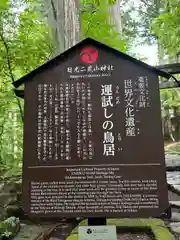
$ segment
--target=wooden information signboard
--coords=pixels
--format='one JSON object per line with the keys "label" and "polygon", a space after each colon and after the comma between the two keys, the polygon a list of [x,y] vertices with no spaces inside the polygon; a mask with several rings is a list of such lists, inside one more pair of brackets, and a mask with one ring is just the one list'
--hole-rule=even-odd
{"label": "wooden information signboard", "polygon": [[158,75],[166,76],[166,74],[158,70],[91,39],[86,39],[63,54],[47,63],[15,83],[16,87],[25,82],[25,115],[24,138],[23,187],[23,209],[29,215],[35,217],[114,217],[158,217],[168,209],[168,198],[165,167],[163,137],[162,132]]}

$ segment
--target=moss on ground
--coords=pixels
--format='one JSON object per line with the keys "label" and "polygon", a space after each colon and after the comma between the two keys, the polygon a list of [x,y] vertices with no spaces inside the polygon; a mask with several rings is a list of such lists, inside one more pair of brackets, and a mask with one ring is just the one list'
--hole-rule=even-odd
{"label": "moss on ground", "polygon": [[[114,225],[118,228],[136,228],[147,229],[147,228],[151,229],[151,230],[154,235],[156,240],[172,240],[173,238],[173,236],[168,229],[163,221],[159,219],[155,219],[151,218],[152,219],[107,219],[107,225]],[[76,227],[71,233],[71,235],[66,239],[69,240],[78,240],[78,227]],[[88,222],[87,220],[83,220],[79,225],[80,226],[88,226]]]}

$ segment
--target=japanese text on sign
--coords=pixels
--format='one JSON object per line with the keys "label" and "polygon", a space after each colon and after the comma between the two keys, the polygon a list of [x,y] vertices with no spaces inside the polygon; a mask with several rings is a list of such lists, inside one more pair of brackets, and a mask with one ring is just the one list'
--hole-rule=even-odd
{"label": "japanese text on sign", "polygon": [[76,111],[76,131],[77,139],[76,143],[77,155],[80,159],[85,160],[92,159],[94,154],[94,150],[92,138],[92,91],[90,83],[77,82],[70,84],[67,83],[63,84],[38,84],[38,106],[37,127],[38,125],[37,134],[37,157],[38,161],[65,160],[71,160],[72,146],[72,130],[71,126],[72,116],[72,111],[71,107],[75,107]]}
{"label": "japanese text on sign", "polygon": [[100,71],[103,72],[107,72],[112,71],[114,70],[114,66],[109,64],[108,65],[104,64],[99,66],[97,65],[95,65],[95,67],[91,65],[87,66],[88,67],[82,66],[68,67],[67,70],[68,73],[92,73]]}
{"label": "japanese text on sign", "polygon": [[139,94],[138,103],[138,107],[139,109],[142,108],[150,107],[149,97],[148,82],[148,78],[146,77],[140,76],[138,79],[138,86]]}
{"label": "japanese text on sign", "polygon": [[76,85],[76,104],[77,124],[77,155],[80,159],[85,160],[90,160],[93,158],[93,154],[92,131],[92,93],[91,84],[89,83],[87,84],[78,82]]}
{"label": "japanese text on sign", "polygon": [[124,94],[125,106],[125,126],[126,136],[131,137],[136,136],[135,116],[134,96],[133,91],[132,80],[130,79],[124,81],[124,86],[125,90]]}
{"label": "japanese text on sign", "polygon": [[108,156],[113,156],[115,155],[115,151],[114,136],[112,131],[114,126],[114,124],[112,120],[111,119],[113,115],[109,109],[112,109],[113,107],[113,98],[112,85],[101,85],[101,99],[102,107],[104,110],[104,115],[105,121],[104,121],[102,126],[104,130],[108,130],[104,132],[104,142],[103,140],[104,151],[103,155]]}

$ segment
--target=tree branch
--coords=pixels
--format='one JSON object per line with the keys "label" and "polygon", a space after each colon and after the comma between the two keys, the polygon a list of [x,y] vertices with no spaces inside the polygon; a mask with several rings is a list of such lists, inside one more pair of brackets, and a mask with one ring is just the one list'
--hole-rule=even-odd
{"label": "tree branch", "polygon": [[[0,32],[0,37],[6,51],[6,55],[7,65],[9,72],[12,83],[16,82],[15,81],[11,65],[9,54],[9,47],[4,37],[2,32]],[[17,103],[20,113],[22,121],[23,123],[24,121],[24,119],[22,107],[20,101],[20,99],[16,96],[15,96]]]}
{"label": "tree branch", "polygon": [[[88,37],[88,33],[90,29],[92,21],[89,21],[88,24],[87,29],[85,35],[85,37]],[[92,13],[91,11],[91,20],[93,15],[96,11],[93,11]]]}
{"label": "tree branch", "polygon": [[159,12],[155,9],[149,4],[148,4],[146,0],[140,0],[143,4],[151,9],[151,12],[157,14],[155,15],[159,15]]}

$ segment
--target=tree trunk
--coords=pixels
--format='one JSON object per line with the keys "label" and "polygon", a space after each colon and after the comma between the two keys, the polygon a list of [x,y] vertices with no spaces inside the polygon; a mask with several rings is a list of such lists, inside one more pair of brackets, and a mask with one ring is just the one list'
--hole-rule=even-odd
{"label": "tree trunk", "polygon": [[57,55],[63,52],[73,46],[81,40],[80,21],[80,0],[51,0],[47,1],[46,6],[48,10],[48,14],[49,24],[52,29],[52,36],[54,40],[55,44],[55,55]]}
{"label": "tree trunk", "polygon": [[115,4],[111,5],[110,5],[109,9],[110,15],[110,23],[115,26],[115,30],[120,33],[122,33],[122,22],[120,8],[120,4],[121,0],[117,0]]}

